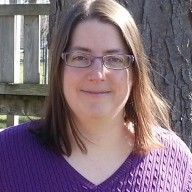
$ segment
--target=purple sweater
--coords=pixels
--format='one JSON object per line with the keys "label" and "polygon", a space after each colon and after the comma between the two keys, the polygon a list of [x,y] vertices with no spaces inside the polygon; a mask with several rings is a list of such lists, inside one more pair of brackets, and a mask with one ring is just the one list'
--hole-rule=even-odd
{"label": "purple sweater", "polygon": [[36,125],[33,123],[28,123],[7,129],[0,133],[0,192],[82,192],[192,192],[192,155],[186,146],[175,134],[170,131],[164,130],[159,133],[160,140],[162,141],[166,148],[153,151],[144,157],[132,153],[120,167],[117,171],[106,180],[99,185],[95,185],[86,179],[70,166],[65,159],[61,155],[57,155],[53,152],[49,150],[39,142],[35,135],[31,134],[28,129]]}

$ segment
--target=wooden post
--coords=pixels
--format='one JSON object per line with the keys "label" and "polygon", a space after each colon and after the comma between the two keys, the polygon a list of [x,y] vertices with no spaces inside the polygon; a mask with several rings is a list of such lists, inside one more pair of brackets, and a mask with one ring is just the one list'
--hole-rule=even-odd
{"label": "wooden post", "polygon": [[1,16],[0,19],[0,40],[1,44],[0,51],[0,82],[12,83],[14,80],[14,74],[13,70],[14,66],[14,16]]}
{"label": "wooden post", "polygon": [[[0,40],[1,44],[0,53],[0,77],[0,82],[13,83],[14,81],[14,16],[1,16],[0,19]],[[7,115],[7,126],[13,125],[14,120],[14,116],[12,115]]]}
{"label": "wooden post", "polygon": [[39,25],[39,16],[35,16],[24,16],[24,83],[39,83],[39,54],[40,50],[39,45],[39,38],[40,34]]}
{"label": "wooden post", "polygon": [[[20,16],[15,16],[14,19],[14,56],[14,64],[13,71],[14,69],[13,76],[14,80],[12,81],[15,83],[19,83],[20,66],[20,29]],[[13,115],[7,115],[7,126],[15,125],[19,123],[19,116]],[[9,3],[12,4],[16,4],[17,2],[17,0],[9,0]]]}

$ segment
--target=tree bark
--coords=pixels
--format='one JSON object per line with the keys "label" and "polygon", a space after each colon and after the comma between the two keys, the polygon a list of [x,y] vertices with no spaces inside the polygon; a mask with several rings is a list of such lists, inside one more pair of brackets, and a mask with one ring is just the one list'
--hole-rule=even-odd
{"label": "tree bark", "polygon": [[[144,44],[147,54],[151,59],[153,82],[159,91],[167,100],[171,106],[171,113],[172,127],[181,137],[192,151],[192,73],[192,7],[192,0],[164,0],[158,1],[136,0],[120,0],[118,1],[129,10],[133,16],[141,32]],[[51,0],[52,8],[52,14],[50,18],[51,25],[50,30],[50,35],[53,24],[55,21],[55,15],[62,9],[68,9],[76,0]]]}
{"label": "tree bark", "polygon": [[188,146],[192,149],[192,78],[191,74],[192,70],[192,36],[191,1],[183,0],[182,1],[176,0],[149,1],[143,0],[127,1],[123,0],[121,2],[131,11],[141,31],[146,51],[150,58],[152,66],[153,80],[155,85],[163,96],[168,100],[171,105],[171,117],[173,129],[181,136]]}

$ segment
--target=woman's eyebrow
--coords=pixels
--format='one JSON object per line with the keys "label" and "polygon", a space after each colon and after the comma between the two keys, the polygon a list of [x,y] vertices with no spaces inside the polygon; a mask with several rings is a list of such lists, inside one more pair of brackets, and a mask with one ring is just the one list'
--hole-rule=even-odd
{"label": "woman's eyebrow", "polygon": [[126,50],[122,49],[111,49],[104,51],[105,54],[109,54],[120,53],[126,53]]}
{"label": "woman's eyebrow", "polygon": [[91,49],[79,46],[77,46],[72,48],[71,47],[71,51],[78,51],[91,52]]}
{"label": "woman's eyebrow", "polygon": [[[106,49],[108,50],[104,50],[104,54],[108,54],[121,53],[126,53],[127,51],[123,49]],[[74,46],[76,47],[73,47],[69,50],[74,51],[79,51],[88,52],[92,52],[92,50],[88,48],[79,46]]]}

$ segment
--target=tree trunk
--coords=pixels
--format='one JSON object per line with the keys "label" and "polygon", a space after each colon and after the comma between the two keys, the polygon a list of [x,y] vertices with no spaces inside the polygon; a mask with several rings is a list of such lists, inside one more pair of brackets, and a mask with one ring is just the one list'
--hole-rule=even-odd
{"label": "tree trunk", "polygon": [[[171,105],[171,113],[172,127],[182,138],[192,150],[192,74],[192,17],[191,6],[192,4],[190,0],[164,0],[158,1],[136,0],[119,0],[119,2],[125,6],[132,14],[141,32],[144,44],[147,54],[151,58],[153,80],[154,84]],[[67,9],[76,0],[51,0],[52,8],[52,14],[50,17],[50,21],[52,26],[55,20],[55,15],[62,9]],[[49,29],[51,34],[52,27]]]}
{"label": "tree trunk", "polygon": [[192,149],[192,78],[191,74],[192,70],[192,21],[190,7],[190,1],[184,0],[181,1],[177,0],[150,1],[142,0],[127,1],[123,0],[121,2],[131,11],[138,25],[139,25],[146,50],[151,60],[153,76],[153,80],[155,85],[163,96],[168,100],[171,105],[171,117],[173,129],[181,136],[188,146]]}

